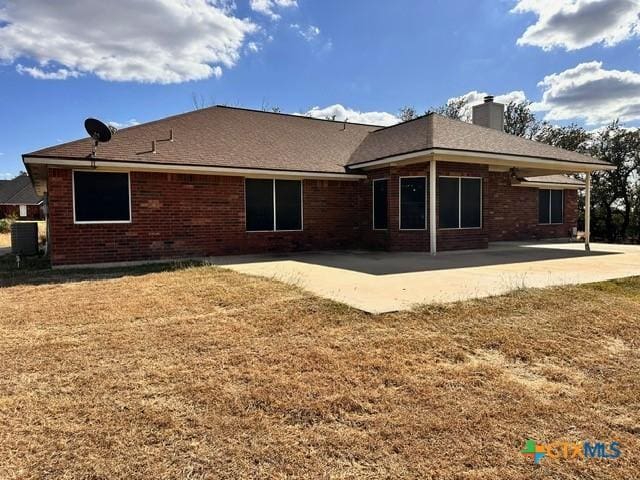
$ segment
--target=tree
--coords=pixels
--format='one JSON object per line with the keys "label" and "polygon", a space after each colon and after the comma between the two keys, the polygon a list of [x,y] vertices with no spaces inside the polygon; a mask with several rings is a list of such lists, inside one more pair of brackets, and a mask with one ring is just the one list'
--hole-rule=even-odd
{"label": "tree", "polygon": [[541,126],[534,114],[531,110],[531,101],[526,101],[522,102],[510,101],[506,106],[504,116],[504,132],[533,140]]}
{"label": "tree", "polygon": [[436,107],[432,107],[426,111],[426,114],[434,113],[446,116],[453,119],[465,121],[469,121],[469,117],[467,100],[463,97],[451,99],[441,106]]}
{"label": "tree", "polygon": [[582,127],[575,124],[571,124],[566,126],[556,126],[543,122],[537,129],[535,136],[535,140],[544,143],[557,147],[572,151],[577,151],[585,154],[587,148],[587,142],[591,139],[591,135]]}
{"label": "tree", "polygon": [[410,106],[404,106],[399,109],[399,117],[402,122],[412,120],[418,117],[417,113],[414,107]]}
{"label": "tree", "polygon": [[596,234],[602,234],[610,242],[626,239],[632,216],[632,210],[636,203],[635,194],[637,190],[637,177],[640,164],[640,132],[628,130],[620,126],[617,120],[602,129],[596,134],[588,147],[588,151],[592,156],[611,163],[617,168],[612,171],[597,171],[592,174],[593,189],[592,196],[596,220],[599,216],[602,221],[595,223]]}

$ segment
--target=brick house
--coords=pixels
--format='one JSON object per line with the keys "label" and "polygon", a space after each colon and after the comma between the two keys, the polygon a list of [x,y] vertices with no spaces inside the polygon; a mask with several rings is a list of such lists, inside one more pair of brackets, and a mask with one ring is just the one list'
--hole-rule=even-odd
{"label": "brick house", "polygon": [[588,198],[590,171],[614,168],[603,161],[510,135],[502,132],[503,106],[487,98],[484,104],[474,108],[474,125],[431,114],[390,127],[356,124],[221,106],[198,110],[121,130],[92,156],[92,140],[88,138],[22,155],[38,194],[45,195],[48,203],[51,262],[58,265],[146,260],[245,253],[354,248],[421,251],[486,248],[491,241],[567,237],[577,224],[577,190],[585,185],[566,174],[586,173]]}
{"label": "brick house", "polygon": [[21,220],[38,220],[43,218],[42,212],[42,208],[43,199],[37,195],[30,179],[27,175],[20,175],[10,180],[0,180],[0,219],[8,217],[15,217]]}

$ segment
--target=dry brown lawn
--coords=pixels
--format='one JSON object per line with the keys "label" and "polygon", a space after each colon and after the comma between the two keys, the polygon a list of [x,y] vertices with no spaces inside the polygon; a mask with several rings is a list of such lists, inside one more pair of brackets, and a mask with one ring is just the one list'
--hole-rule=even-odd
{"label": "dry brown lawn", "polygon": [[[0,278],[0,354],[0,478],[133,479],[270,478],[515,478],[637,478],[640,470],[640,278],[594,285],[519,292],[508,296],[375,317],[311,295],[296,288],[211,267],[70,273],[59,272]],[[527,437],[541,441],[618,440],[623,454],[618,460],[543,460],[539,467],[519,453]]]}

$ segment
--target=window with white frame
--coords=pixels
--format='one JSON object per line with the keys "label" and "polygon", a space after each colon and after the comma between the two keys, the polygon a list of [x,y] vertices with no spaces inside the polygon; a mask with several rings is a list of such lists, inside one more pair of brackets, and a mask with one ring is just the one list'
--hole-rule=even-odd
{"label": "window with white frame", "polygon": [[378,230],[386,230],[388,226],[388,179],[377,179],[373,181],[373,229]]}
{"label": "window with white frame", "polygon": [[539,224],[563,224],[563,190],[543,189],[539,189],[539,196],[538,208],[539,218]]}
{"label": "window with white frame", "polygon": [[73,197],[74,219],[76,223],[127,223],[131,221],[130,185],[128,173],[117,172],[73,171]]}
{"label": "window with white frame", "polygon": [[253,179],[247,178],[245,182],[246,231],[281,231],[302,230],[302,182],[297,180]]}
{"label": "window with white frame", "polygon": [[400,229],[405,230],[422,230],[426,228],[426,177],[400,177]]}
{"label": "window with white frame", "polygon": [[439,198],[439,227],[445,229],[481,228],[482,220],[482,178],[458,177],[447,177],[443,176],[439,178],[438,192]]}
{"label": "window with white frame", "polygon": [[19,216],[22,217],[27,217],[27,205],[19,205]]}

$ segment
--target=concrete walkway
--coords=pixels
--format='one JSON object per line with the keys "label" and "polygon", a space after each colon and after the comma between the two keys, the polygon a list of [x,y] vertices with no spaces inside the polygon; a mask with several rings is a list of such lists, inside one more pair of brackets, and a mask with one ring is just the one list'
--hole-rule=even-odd
{"label": "concrete walkway", "polygon": [[297,285],[320,296],[336,300],[371,313],[379,313],[407,309],[420,303],[450,302],[502,294],[522,287],[545,287],[557,285],[588,283],[636,275],[640,275],[640,246],[592,244],[592,252],[587,255],[582,244],[572,243],[504,243],[492,244],[489,249],[459,252],[444,252],[432,257],[427,253],[401,253],[352,251],[303,253],[286,255],[257,255],[208,258],[211,263],[243,273],[268,277]]}

